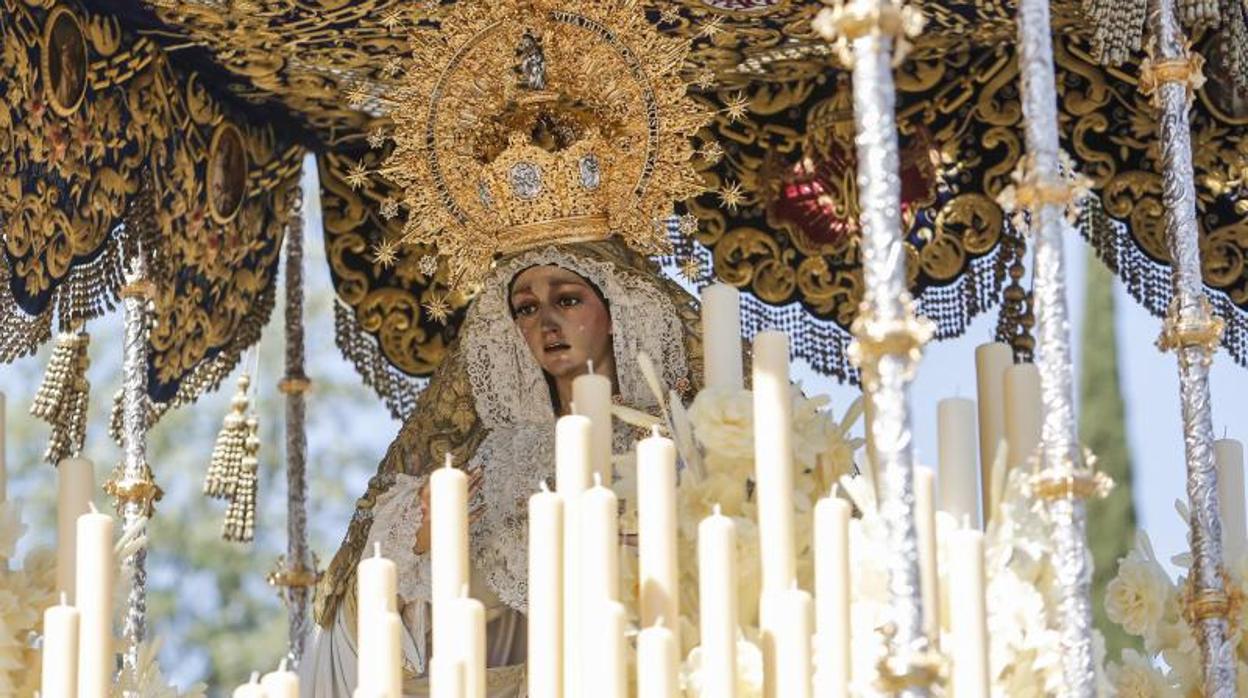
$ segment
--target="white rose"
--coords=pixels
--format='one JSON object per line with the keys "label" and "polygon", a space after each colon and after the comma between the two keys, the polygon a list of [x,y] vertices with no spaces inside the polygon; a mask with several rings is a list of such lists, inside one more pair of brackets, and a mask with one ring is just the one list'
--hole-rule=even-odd
{"label": "white rose", "polygon": [[1149,662],[1148,658],[1131,649],[1123,649],[1122,664],[1110,663],[1107,672],[1115,693],[1120,698],[1177,698],[1180,694],[1177,688],[1171,684],[1170,680]]}
{"label": "white rose", "polygon": [[1138,550],[1134,550],[1120,562],[1117,576],[1107,585],[1105,602],[1107,617],[1133,636],[1146,637],[1153,634],[1163,617],[1171,586],[1169,579],[1156,561],[1144,557]]}
{"label": "white rose", "polygon": [[703,446],[709,457],[717,456],[729,460],[753,459],[753,402],[752,393],[744,390],[736,391],[714,388],[707,388],[698,393],[687,412],[698,442]]}

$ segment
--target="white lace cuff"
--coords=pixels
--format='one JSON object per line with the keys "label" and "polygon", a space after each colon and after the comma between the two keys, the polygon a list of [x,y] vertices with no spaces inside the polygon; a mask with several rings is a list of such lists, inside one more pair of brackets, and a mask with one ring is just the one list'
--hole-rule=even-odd
{"label": "white lace cuff", "polygon": [[430,555],[418,554],[415,549],[417,537],[423,523],[423,511],[420,499],[420,493],[427,479],[427,475],[415,476],[397,473],[395,482],[388,490],[379,496],[373,510],[374,518],[365,548],[366,554],[371,554],[375,543],[381,543],[382,554],[396,564],[398,574],[397,591],[400,598],[400,604],[431,600],[431,578]]}

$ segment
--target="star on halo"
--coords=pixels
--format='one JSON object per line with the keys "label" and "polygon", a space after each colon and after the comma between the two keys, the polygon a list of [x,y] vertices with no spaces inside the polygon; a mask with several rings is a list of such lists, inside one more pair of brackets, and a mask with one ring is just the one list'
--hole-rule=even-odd
{"label": "star on halo", "polygon": [[710,141],[705,144],[698,152],[701,158],[705,160],[708,164],[716,164],[723,158],[724,152],[722,146],[716,141]]}
{"label": "star on halo", "polygon": [[387,29],[392,31],[403,23],[405,19],[404,14],[404,10],[396,8],[383,15],[380,20],[381,25]]}
{"label": "star on halo", "polygon": [[375,244],[372,249],[373,255],[373,261],[385,269],[393,267],[397,260],[399,245],[397,241],[383,240]]}
{"label": "star on halo", "polygon": [[367,135],[367,141],[371,149],[379,149],[383,147],[388,137],[382,128],[375,128]]}
{"label": "star on halo", "polygon": [[696,215],[687,213],[679,217],[678,222],[678,230],[683,236],[690,237],[697,233],[699,226],[699,221]]}
{"label": "star on halo", "polygon": [[367,183],[370,173],[362,161],[349,168],[345,178],[346,183],[350,186],[352,190],[357,190],[363,187]]}
{"label": "star on halo", "polygon": [[418,261],[418,271],[423,275],[427,277],[434,275],[438,268],[438,261],[436,255],[430,254],[426,254]]}
{"label": "star on halo", "polygon": [[687,280],[694,283],[700,279],[702,272],[702,265],[695,257],[689,256],[680,261],[679,269],[682,276]]}
{"label": "star on halo", "polygon": [[399,212],[399,204],[398,200],[392,197],[388,197],[382,201],[380,207],[380,213],[385,220],[390,220],[396,217]]}
{"label": "star on halo", "polygon": [[445,325],[447,319],[450,313],[450,306],[444,295],[435,293],[430,295],[428,299],[422,306],[428,316],[435,321]]}
{"label": "star on halo", "polygon": [[732,123],[736,123],[745,117],[748,111],[749,104],[749,100],[743,92],[739,92],[729,96],[725,103],[724,112]]}
{"label": "star on halo", "polygon": [[717,193],[723,206],[735,214],[744,201],[745,195],[742,189],[740,182],[734,182],[721,188]]}
{"label": "star on halo", "polygon": [[716,76],[714,71],[708,67],[700,69],[694,79],[694,83],[699,89],[706,90],[712,89],[716,83]]}
{"label": "star on halo", "polygon": [[717,15],[704,23],[699,31],[698,36],[706,38],[712,38],[723,32],[724,18],[722,15]]}
{"label": "star on halo", "polygon": [[679,7],[674,5],[670,5],[663,8],[659,14],[659,21],[663,24],[674,24],[678,23],[681,17]]}

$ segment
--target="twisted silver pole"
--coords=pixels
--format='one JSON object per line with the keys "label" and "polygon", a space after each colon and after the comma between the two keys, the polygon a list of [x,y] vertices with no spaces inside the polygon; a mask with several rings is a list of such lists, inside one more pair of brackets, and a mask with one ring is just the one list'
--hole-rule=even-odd
{"label": "twisted silver pole", "polygon": [[881,477],[881,514],[888,529],[890,590],[892,617],[889,629],[890,654],[881,668],[881,684],[891,693],[912,697],[927,696],[940,666],[924,633],[915,507],[911,421],[908,390],[924,345],[932,335],[931,324],[917,320],[907,286],[906,261],[900,217],[900,178],[898,138],[895,120],[895,92],[892,73],[895,45],[919,27],[917,16],[897,3],[880,0],[855,0],[830,10],[824,10],[815,25],[824,37],[837,39],[843,62],[851,64],[860,198],[865,295],[854,328],[855,339],[850,353],[860,368],[875,411],[871,429]]}
{"label": "twisted silver pole", "polygon": [[1203,695],[1218,698],[1236,696],[1236,666],[1233,639],[1228,636],[1228,599],[1225,584],[1217,480],[1212,451],[1213,438],[1208,371],[1222,332],[1222,320],[1214,316],[1203,287],[1195,205],[1196,201],[1191,150],[1191,133],[1188,112],[1194,90],[1203,82],[1200,56],[1189,53],[1175,13],[1174,0],[1153,0],[1148,19],[1152,34],[1148,60],[1141,66],[1141,89],[1152,96],[1159,113],[1159,137],[1162,166],[1162,198],[1165,209],[1166,236],[1173,267],[1173,299],[1158,346],[1175,352],[1178,358],[1190,514],[1191,570],[1185,597],[1185,617],[1196,632],[1201,648],[1204,677]]}
{"label": "twisted silver pole", "polygon": [[1092,566],[1086,536],[1086,497],[1098,492],[1097,480],[1088,468],[1077,440],[1072,385],[1072,365],[1062,240],[1067,206],[1073,198],[1074,188],[1062,180],[1059,168],[1059,139],[1049,0],[1020,0],[1018,16],[1022,91],[1027,158],[1019,192],[1020,203],[1028,206],[1035,238],[1034,301],[1037,326],[1037,363],[1040,373],[1043,410],[1041,464],[1036,491],[1045,499],[1054,528],[1055,553],[1053,562],[1060,595],[1058,618],[1062,650],[1064,695],[1090,698],[1097,695],[1091,600]]}
{"label": "twisted silver pole", "polygon": [[288,544],[284,563],[285,569],[275,575],[288,608],[288,657],[295,666],[302,659],[308,629],[310,596],[316,576],[308,545],[307,514],[305,392],[309,385],[305,372],[303,297],[303,198],[300,191],[295,198],[286,232],[285,320],[285,353],[286,373],[278,388],[286,395],[286,420],[287,514]]}

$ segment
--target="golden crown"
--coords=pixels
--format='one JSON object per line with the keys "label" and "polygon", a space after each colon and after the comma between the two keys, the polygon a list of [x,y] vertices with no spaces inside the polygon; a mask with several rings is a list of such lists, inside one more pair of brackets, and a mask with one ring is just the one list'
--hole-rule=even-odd
{"label": "golden crown", "polygon": [[413,56],[398,94],[391,96],[394,149],[378,172],[399,186],[407,216],[401,240],[385,242],[392,254],[396,245],[432,245],[446,262],[453,283],[471,283],[485,273],[494,259],[538,246],[618,237],[638,252],[650,255],[667,249],[665,226],[655,224],[670,215],[673,204],[705,190],[690,161],[695,151],[689,139],[708,121],[708,114],[689,98],[679,72],[689,46],[654,30],[634,0],[581,0],[562,10],[551,0],[505,1],[455,3],[436,30],[413,35]]}

